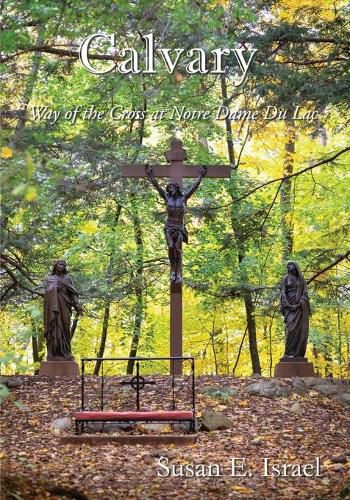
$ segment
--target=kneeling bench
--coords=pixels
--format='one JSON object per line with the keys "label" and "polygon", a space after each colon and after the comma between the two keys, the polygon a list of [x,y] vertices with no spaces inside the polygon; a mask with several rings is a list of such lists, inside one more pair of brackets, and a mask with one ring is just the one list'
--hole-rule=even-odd
{"label": "kneeling bench", "polygon": [[193,411],[127,411],[123,412],[113,411],[82,411],[74,413],[75,426],[76,434],[80,434],[84,429],[84,423],[91,422],[160,422],[176,423],[177,422],[188,422],[190,425],[190,431],[195,432],[195,419]]}
{"label": "kneeling bench", "polygon": [[[189,432],[195,432],[195,390],[194,357],[164,357],[144,358],[137,357],[133,358],[82,358],[81,383],[81,410],[74,413],[76,435],[85,431],[89,422],[122,422],[126,423],[143,422],[165,422],[170,423],[189,422]],[[169,366],[171,374],[168,378],[171,383],[169,397],[167,401],[167,393],[162,395],[162,406],[168,406],[168,410],[147,410],[148,405],[153,406],[153,399],[143,404],[146,409],[142,409],[140,402],[141,393],[148,387],[153,387],[157,385],[156,380],[146,380],[140,373],[140,363],[149,366],[153,361],[157,365],[166,362]],[[104,410],[107,400],[109,408],[114,404],[112,395],[108,397],[108,387],[116,389],[118,385],[128,385],[136,392],[136,410]],[[131,379],[119,381],[111,379],[107,382],[106,373],[111,373],[111,368],[117,363],[134,362],[136,366],[136,374]],[[181,394],[181,400],[186,393],[182,384],[178,390],[178,384],[181,384],[181,377],[175,377],[174,363],[184,363],[188,361],[190,365],[190,373],[183,378],[190,395],[190,401],[182,401],[180,409],[176,408],[176,394]],[[100,392],[96,402],[88,390],[89,378],[86,374],[85,365],[89,363],[100,362],[102,374],[95,379],[95,394],[100,381]],[[161,370],[164,374],[164,365]],[[180,392],[175,393],[175,388]]]}

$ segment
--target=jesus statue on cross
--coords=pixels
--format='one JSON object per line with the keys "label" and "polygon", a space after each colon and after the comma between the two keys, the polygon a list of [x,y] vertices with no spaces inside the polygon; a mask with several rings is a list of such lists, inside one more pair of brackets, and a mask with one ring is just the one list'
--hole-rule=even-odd
{"label": "jesus statue on cross", "polygon": [[171,282],[179,284],[182,282],[181,272],[182,252],[182,242],[188,243],[188,233],[184,223],[184,217],[186,210],[187,201],[200,185],[202,178],[207,174],[207,166],[202,166],[199,170],[199,175],[196,179],[186,190],[182,191],[180,186],[177,182],[172,182],[168,184],[165,191],[159,184],[153,174],[152,165],[146,164],[145,169],[148,178],[165,202],[167,211],[167,218],[165,222],[164,229],[171,269]]}
{"label": "jesus statue on cross", "polygon": [[[123,165],[122,170],[122,176],[140,178],[146,175],[165,202],[167,210],[167,218],[164,229],[168,248],[171,267],[170,296],[170,356],[174,358],[170,368],[171,373],[179,375],[182,373],[182,361],[176,358],[182,358],[182,261],[182,242],[188,243],[188,235],[184,223],[184,219],[187,201],[199,186],[204,176],[208,178],[229,178],[231,174],[231,165],[210,165],[204,166],[183,164],[187,157],[186,151],[183,147],[181,139],[173,138],[171,142],[171,148],[165,155],[168,165],[156,164],[152,166],[148,165]],[[164,189],[158,184],[156,177],[171,178],[171,183]],[[183,178],[196,179],[191,186],[183,190]]]}

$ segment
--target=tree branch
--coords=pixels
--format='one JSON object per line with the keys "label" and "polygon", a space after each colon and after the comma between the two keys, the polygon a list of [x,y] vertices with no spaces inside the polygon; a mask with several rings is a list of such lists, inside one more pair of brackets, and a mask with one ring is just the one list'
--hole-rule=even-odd
{"label": "tree branch", "polygon": [[277,61],[278,64],[291,64],[300,66],[304,66],[322,64],[327,64],[331,62],[348,61],[348,59],[339,57],[334,57],[336,58],[321,59],[317,60],[299,61],[288,60],[282,61]]}
{"label": "tree branch", "polygon": [[[239,297],[243,295],[248,292],[251,293],[258,293],[264,290],[279,290],[280,285],[273,286],[261,285],[251,285],[241,284],[236,286],[230,287],[222,287],[219,293],[213,293],[208,291],[209,287],[205,284],[202,283],[201,284],[186,280],[186,284],[195,290],[207,293],[208,295],[213,296],[217,298],[232,298]],[[345,259],[349,259],[350,255],[350,250],[345,253],[341,255],[335,260],[322,269],[318,271],[308,279],[305,281],[309,284],[315,280],[319,276],[331,269],[339,263]]]}
{"label": "tree branch", "polygon": [[34,285],[37,286],[37,285],[28,273],[24,270],[22,268],[18,262],[4,254],[1,254],[0,256],[1,260],[3,260],[5,261],[9,264],[13,266],[25,277]]}
{"label": "tree branch", "polygon": [[346,254],[341,255],[334,261],[324,268],[315,273],[312,277],[307,280],[307,282],[308,284],[315,280],[317,277],[326,272],[335,266],[340,262],[345,259],[349,258],[350,254],[350,250],[345,253]]}
{"label": "tree branch", "polygon": [[[20,50],[13,54],[0,58],[0,62],[6,62],[19,56],[28,53],[32,52],[36,52],[52,54],[60,56],[68,57],[79,58],[79,52],[76,50],[61,49],[56,47],[53,47],[46,45],[35,46]],[[89,59],[101,60],[106,61],[117,61],[116,55],[104,54],[89,54]]]}
{"label": "tree branch", "polygon": [[273,179],[262,184],[254,188],[247,193],[238,198],[235,199],[228,203],[224,205],[210,207],[206,210],[216,210],[220,209],[225,208],[235,203],[238,203],[252,194],[261,189],[271,184],[278,182],[283,182],[289,179],[300,175],[317,167],[322,165],[333,161],[341,155],[345,153],[350,150],[350,146],[349,146],[339,151],[332,156],[319,161],[305,168],[286,176],[281,177]]}
{"label": "tree branch", "polygon": [[45,293],[39,292],[25,285],[20,282],[12,271],[8,268],[6,264],[2,264],[3,269],[4,269],[11,278],[16,285],[21,288],[33,294],[43,297]]}

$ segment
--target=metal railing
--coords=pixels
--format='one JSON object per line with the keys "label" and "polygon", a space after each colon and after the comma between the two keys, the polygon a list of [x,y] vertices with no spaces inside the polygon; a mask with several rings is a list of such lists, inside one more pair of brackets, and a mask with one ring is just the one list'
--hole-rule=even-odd
{"label": "metal railing", "polygon": [[[122,402],[117,393],[116,389],[120,386],[124,388],[129,387],[135,391],[136,398],[135,405],[137,410],[141,409],[142,404],[154,405],[154,398],[151,392],[147,400],[147,388],[158,388],[158,393],[162,400],[163,406],[169,405],[171,410],[176,410],[180,402],[182,406],[191,406],[192,411],[195,412],[195,365],[193,357],[120,357],[98,358],[87,357],[81,359],[81,410],[95,410],[97,405],[99,411],[104,411],[106,406],[113,410],[120,410]],[[100,362],[101,375],[91,376],[87,373],[88,364]],[[122,375],[120,364],[133,362],[134,370],[132,375]],[[188,375],[174,375],[174,363],[178,361],[182,361],[185,373],[187,368]],[[153,371],[146,377],[143,367],[145,363],[149,369],[153,364]],[[114,408],[115,404],[115,399],[118,400],[118,408]],[[158,373],[154,371],[154,367],[160,369]],[[113,368],[116,373],[113,375]],[[169,384],[169,391],[166,390]],[[168,370],[164,363],[168,365]]]}

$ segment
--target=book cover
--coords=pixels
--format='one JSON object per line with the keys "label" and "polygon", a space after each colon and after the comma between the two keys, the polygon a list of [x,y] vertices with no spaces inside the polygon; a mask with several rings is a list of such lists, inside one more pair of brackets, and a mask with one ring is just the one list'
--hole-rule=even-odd
{"label": "book cover", "polygon": [[[349,8],[345,1],[135,0],[79,1],[1,1],[1,232],[1,358],[6,440],[4,446],[5,494],[23,498],[69,496],[75,498],[296,498],[346,498],[349,451],[346,447],[349,362],[349,54]],[[61,438],[73,434],[70,418],[80,408],[80,358],[149,357],[185,356],[195,358],[198,435],[194,446],[99,446],[59,444]],[[152,385],[144,385],[158,410],[163,409],[164,367],[153,370]],[[136,365],[130,361],[109,373],[118,386],[121,376],[135,375]],[[104,362],[94,360],[86,375],[100,380]],[[45,363],[63,361],[77,364],[69,374],[63,364],[46,373]],[[191,373],[176,361],[169,371],[181,378]],[[158,433],[169,431],[168,424],[158,424]],[[55,336],[49,326],[59,317]],[[113,411],[113,388],[107,407]],[[138,433],[153,433],[146,425]]]}

